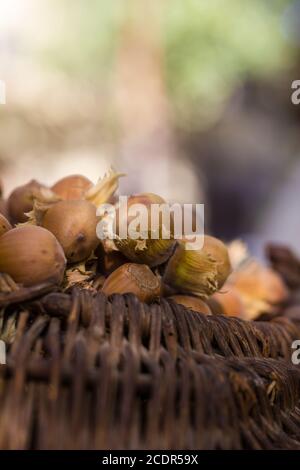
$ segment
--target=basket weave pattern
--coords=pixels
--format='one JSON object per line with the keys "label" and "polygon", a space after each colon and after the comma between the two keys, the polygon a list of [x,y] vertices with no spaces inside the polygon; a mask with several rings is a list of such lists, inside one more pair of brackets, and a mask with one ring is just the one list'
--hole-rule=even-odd
{"label": "basket weave pattern", "polygon": [[281,316],[268,321],[247,322],[234,318],[200,315],[163,298],[161,303],[149,306],[140,302],[133,295],[115,296],[109,300],[102,294],[94,295],[88,291],[73,289],[71,294],[52,293],[18,307],[19,315],[16,337],[9,351],[7,365],[0,368],[0,449],[245,449],[300,448],[300,370],[291,363],[291,345],[294,339],[300,339],[300,322]]}

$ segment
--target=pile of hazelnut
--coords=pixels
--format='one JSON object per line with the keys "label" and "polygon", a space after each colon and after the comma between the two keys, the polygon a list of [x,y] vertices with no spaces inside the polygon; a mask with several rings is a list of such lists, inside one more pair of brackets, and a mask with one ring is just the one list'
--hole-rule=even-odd
{"label": "pile of hazelnut", "polygon": [[[71,175],[60,180],[50,188],[34,180],[14,190],[5,201],[2,196],[2,187],[0,183],[0,273],[11,278],[17,284],[26,287],[48,282],[64,290],[75,284],[96,291],[101,291],[107,295],[133,293],[143,302],[151,303],[164,296],[194,311],[206,314],[221,314],[239,317],[248,320],[256,318],[262,313],[275,311],[288,297],[287,288],[277,273],[249,256],[240,242],[234,242],[229,245],[210,235],[205,235],[202,250],[186,250],[186,239],[176,240],[174,236],[167,239],[160,236],[143,240],[117,237],[113,240],[101,240],[97,237],[96,228],[98,223],[97,206],[107,202],[114,204],[120,174],[111,171],[95,184],[82,175]],[[127,205],[141,203],[148,208],[149,218],[151,204],[165,202],[160,196],[150,193],[129,196]]]}

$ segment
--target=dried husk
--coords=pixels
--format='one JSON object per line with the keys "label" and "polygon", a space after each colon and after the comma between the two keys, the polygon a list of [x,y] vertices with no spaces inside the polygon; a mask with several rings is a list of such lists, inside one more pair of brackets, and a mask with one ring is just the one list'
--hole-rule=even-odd
{"label": "dried husk", "polygon": [[204,235],[204,244],[202,250],[213,259],[217,262],[217,276],[218,290],[223,286],[231,272],[232,272],[232,268],[228,250],[226,246],[222,241],[217,238],[213,237],[209,235]]}
{"label": "dried husk", "polygon": [[[171,220],[169,234],[167,231],[162,225],[152,232],[151,227],[151,204],[165,204],[165,200],[156,194],[150,193],[143,193],[129,197],[127,203],[128,209],[135,204],[142,204],[147,208],[148,214],[148,230],[145,234],[141,232],[141,236],[137,239],[130,238],[130,234],[124,239],[119,238],[119,218],[127,217],[128,227],[134,218],[129,216],[128,214],[122,214],[117,209],[116,216],[116,233],[117,237],[114,241],[116,247],[131,261],[135,263],[147,264],[148,266],[153,267],[160,265],[167,261],[173,252],[175,244],[173,237],[173,221]],[[165,238],[162,237],[165,233]]]}
{"label": "dried husk", "polygon": [[120,177],[124,176],[124,174],[115,172],[115,170],[111,168],[104,176],[103,178],[100,178],[97,184],[89,188],[85,193],[84,198],[93,204],[98,207],[102,204],[107,202],[111,202],[111,200],[118,188],[119,180]]}
{"label": "dried husk", "polygon": [[255,259],[251,259],[245,263],[228,278],[228,286],[233,286],[239,293],[245,306],[246,319],[254,319],[262,313],[271,312],[273,311],[275,305],[281,304],[287,300],[289,293],[288,289],[278,274],[271,268],[263,265]]}
{"label": "dried husk", "polygon": [[175,293],[188,294],[198,296],[205,299],[218,289],[217,276],[217,262],[201,250],[186,250],[184,242],[179,242],[174,253],[168,261],[163,277],[163,283]]}
{"label": "dried husk", "polygon": [[205,236],[203,249],[191,250],[187,249],[189,243],[185,241],[179,241],[174,253],[168,261],[163,277],[163,282],[166,287],[173,289],[174,293],[189,294],[201,297],[205,299],[221,288],[231,271],[231,267],[226,247],[222,242],[211,237]]}
{"label": "dried husk", "polygon": [[78,263],[71,266],[67,268],[65,276],[64,285],[64,289],[66,290],[70,288],[75,285],[85,289],[94,289],[93,282],[96,276],[97,270],[97,261],[93,256],[90,260]]}
{"label": "dried husk", "polygon": [[97,257],[98,261],[98,268],[100,272],[106,276],[110,274],[118,268],[129,261],[121,252],[116,250],[110,249],[107,250],[105,244],[102,240],[98,246],[95,252],[95,256]]}
{"label": "dried husk", "polygon": [[170,257],[173,252],[175,245],[176,244],[174,240],[151,240],[153,239],[145,240],[133,240],[130,239],[126,240],[116,240],[115,243],[117,247],[123,254],[127,258],[131,261],[136,263],[145,264],[150,267],[154,267],[162,264],[166,262]]}
{"label": "dried husk", "polygon": [[286,286],[279,275],[271,268],[263,265],[256,260],[252,259],[240,269],[234,272],[229,279],[230,284],[235,286],[239,291],[242,294],[262,300],[271,304],[276,304],[284,302],[288,298],[289,292]]}
{"label": "dried husk", "polygon": [[17,324],[18,316],[19,315],[15,314],[9,316],[5,315],[4,309],[3,308],[0,312],[0,340],[4,342],[7,346],[13,343],[16,336],[17,330]]}
{"label": "dried husk", "polygon": [[11,220],[15,223],[26,222],[27,218],[25,213],[30,211],[33,207],[34,198],[33,194],[40,190],[41,184],[35,180],[31,180],[30,182],[26,184],[19,187],[15,188],[8,198],[7,205]]}
{"label": "dried husk", "polygon": [[11,219],[15,224],[19,223],[23,223],[28,221],[28,217],[26,214],[32,211],[35,199],[42,203],[50,204],[56,202],[60,200],[60,198],[48,188],[35,180],[31,180],[30,182],[25,185],[19,187],[14,190],[9,197],[7,202],[9,214]]}
{"label": "dried husk", "polygon": [[231,265],[233,270],[236,270],[240,268],[244,263],[248,262],[250,258],[250,254],[247,245],[243,241],[239,239],[234,239],[236,240],[231,241],[227,246],[229,256]]}

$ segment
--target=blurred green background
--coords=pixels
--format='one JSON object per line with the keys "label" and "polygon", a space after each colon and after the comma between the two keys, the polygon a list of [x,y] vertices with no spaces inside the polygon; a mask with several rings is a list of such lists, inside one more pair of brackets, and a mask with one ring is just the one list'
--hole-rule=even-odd
{"label": "blurred green background", "polygon": [[121,192],[152,191],[181,202],[205,202],[208,227],[217,235],[227,239],[243,237],[258,254],[265,240],[272,239],[290,243],[300,251],[297,220],[300,177],[299,148],[299,109],[291,103],[291,82],[300,78],[299,48],[300,44],[300,2],[285,0],[113,0],[0,0],[0,79],[6,83],[6,105],[0,105],[0,172],[6,195],[15,186],[34,178],[49,184],[68,173],[82,173],[95,180],[112,165],[129,175],[121,184]]}

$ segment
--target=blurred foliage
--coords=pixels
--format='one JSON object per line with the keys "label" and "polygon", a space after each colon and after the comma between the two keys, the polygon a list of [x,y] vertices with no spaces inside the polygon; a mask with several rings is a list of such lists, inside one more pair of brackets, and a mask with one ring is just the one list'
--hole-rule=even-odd
{"label": "blurred foliage", "polygon": [[280,20],[285,6],[291,2],[284,0],[211,0],[207,1],[189,0],[172,0],[166,16],[165,26],[166,66],[168,84],[179,114],[183,120],[191,123],[191,118],[212,119],[228,95],[238,83],[248,77],[267,77],[290,65],[293,53],[290,45],[285,42],[280,30]]}
{"label": "blurred foliage", "polygon": [[37,48],[41,60],[74,78],[89,80],[95,83],[106,80],[112,76],[115,51],[118,40],[118,35],[124,14],[124,2],[104,0],[75,0],[42,0],[46,11],[49,15],[50,24],[48,24],[49,32],[46,37]]}
{"label": "blurred foliage", "polygon": [[[281,17],[289,0],[165,0],[161,21],[162,31],[162,44],[165,54],[165,73],[167,88],[177,125],[204,125],[214,120],[226,99],[239,82],[248,77],[270,77],[290,65],[293,58],[293,47],[286,43],[280,28]],[[106,0],[43,0],[48,3],[51,11],[54,33],[49,41],[40,51],[44,60],[74,77],[108,84],[113,75],[114,65],[121,27],[128,18],[128,8],[130,1]],[[141,17],[147,28],[152,26],[147,23],[147,18]]]}

